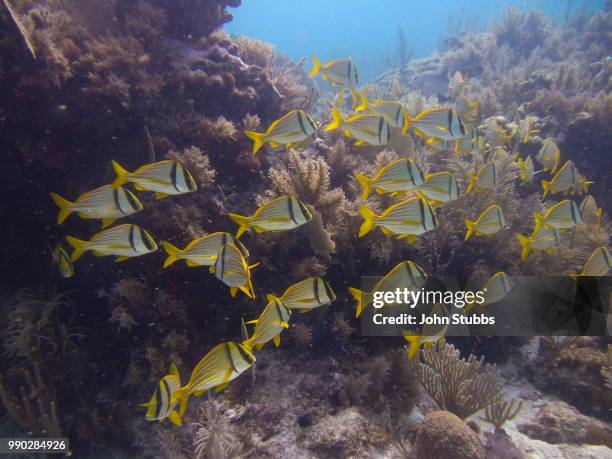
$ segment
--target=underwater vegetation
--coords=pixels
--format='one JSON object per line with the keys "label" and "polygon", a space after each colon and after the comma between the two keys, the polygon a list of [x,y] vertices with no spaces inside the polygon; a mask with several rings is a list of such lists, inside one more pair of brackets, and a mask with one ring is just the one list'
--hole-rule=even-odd
{"label": "underwater vegetation", "polygon": [[450,35],[443,50],[427,58],[411,59],[404,48],[400,65],[366,86],[351,59],[293,61],[270,44],[220,31],[238,0],[4,1],[0,13],[0,142],[5,159],[0,234],[5,246],[0,279],[0,422],[21,435],[69,436],[75,457],[114,447],[129,457],[371,457],[375,452],[393,457],[488,457],[502,450],[519,457],[537,446],[539,455],[553,454],[548,446],[562,443],[570,455],[581,453],[579,444],[609,445],[612,367],[608,337],[445,337],[445,330],[417,330],[403,338],[363,338],[354,315],[366,307],[368,292],[357,290],[362,275],[381,276],[386,285],[402,285],[407,274],[397,266],[416,266],[411,275],[484,276],[500,298],[510,290],[513,275],[606,275],[610,266],[610,93],[612,12],[609,5],[591,15],[576,15],[557,25],[539,13],[510,9],[484,32]]}

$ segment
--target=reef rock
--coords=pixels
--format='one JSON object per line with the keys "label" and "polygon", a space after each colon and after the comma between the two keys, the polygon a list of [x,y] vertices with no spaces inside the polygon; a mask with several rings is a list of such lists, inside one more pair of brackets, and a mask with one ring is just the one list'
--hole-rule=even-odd
{"label": "reef rock", "polygon": [[486,454],[477,434],[470,429],[460,418],[447,411],[435,411],[424,417],[418,432],[416,442],[416,459],[484,459]]}
{"label": "reef rock", "polygon": [[612,448],[612,424],[581,414],[573,407],[561,401],[553,401],[545,404],[539,411],[532,421],[519,426],[520,431],[532,438],[545,441],[554,444],[564,443],[604,445]]}

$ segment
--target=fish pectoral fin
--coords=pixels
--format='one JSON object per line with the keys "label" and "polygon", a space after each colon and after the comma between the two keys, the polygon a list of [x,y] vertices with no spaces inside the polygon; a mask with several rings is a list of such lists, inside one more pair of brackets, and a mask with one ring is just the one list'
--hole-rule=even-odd
{"label": "fish pectoral fin", "polygon": [[289,324],[288,323],[283,321],[279,321],[278,324],[279,325],[284,328],[288,328],[289,326]]}
{"label": "fish pectoral fin", "polygon": [[236,297],[238,289],[238,287],[230,287],[230,293],[232,297]]}
{"label": "fish pectoral fin", "polygon": [[107,254],[97,251],[93,250],[95,251],[92,251],[93,255],[97,257],[101,257],[106,255]]}
{"label": "fish pectoral fin", "polygon": [[225,382],[227,383],[223,383],[215,387],[215,392],[218,393],[222,391],[229,386],[229,382]]}
{"label": "fish pectoral fin", "polygon": [[118,262],[122,262],[130,258],[126,256],[119,256],[117,257],[116,257],[115,261]]}
{"label": "fish pectoral fin", "polygon": [[168,417],[171,422],[175,425],[179,427],[183,426],[182,425],[182,420],[179,414],[176,410],[173,410]]}
{"label": "fish pectoral fin", "polygon": [[111,225],[112,225],[115,220],[115,219],[110,218],[106,218],[102,220],[102,229],[104,229]]}
{"label": "fish pectoral fin", "polygon": [[394,234],[393,232],[385,227],[380,226],[381,231],[386,235],[390,235]]}
{"label": "fish pectoral fin", "polygon": [[280,335],[277,335],[273,337],[273,341],[276,347],[279,347],[280,345]]}
{"label": "fish pectoral fin", "polygon": [[[186,260],[186,263],[188,267],[196,267],[201,266],[201,265],[197,263],[190,260]],[[213,269],[214,271],[214,266]]]}
{"label": "fish pectoral fin", "polygon": [[169,196],[169,194],[165,193],[157,192],[156,194],[155,192],[156,199],[160,200],[165,198]]}
{"label": "fish pectoral fin", "polygon": [[134,188],[138,191],[147,191],[146,188],[142,187],[141,185],[135,184],[134,183]]}

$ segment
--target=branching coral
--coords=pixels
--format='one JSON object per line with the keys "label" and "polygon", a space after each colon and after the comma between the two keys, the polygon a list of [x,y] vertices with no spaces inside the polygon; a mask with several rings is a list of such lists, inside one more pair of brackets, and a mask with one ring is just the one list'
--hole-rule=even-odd
{"label": "branching coral", "polygon": [[420,383],[436,402],[440,408],[451,412],[464,419],[478,411],[499,400],[502,389],[502,382],[495,367],[488,366],[481,372],[481,368],[484,357],[479,360],[471,354],[467,360],[461,359],[458,351],[451,345],[446,344],[441,346],[437,343],[435,346],[426,347],[420,350],[418,357],[415,361],[417,377]]}
{"label": "branching coral", "polygon": [[481,419],[492,424],[495,428],[496,433],[500,432],[504,423],[515,418],[523,407],[523,401],[512,399],[511,400],[497,401],[485,407],[485,417],[481,417]]}

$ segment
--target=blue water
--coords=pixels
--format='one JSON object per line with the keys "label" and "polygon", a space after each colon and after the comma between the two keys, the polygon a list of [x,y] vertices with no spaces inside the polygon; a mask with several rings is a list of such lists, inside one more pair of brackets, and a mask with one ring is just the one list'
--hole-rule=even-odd
{"label": "blue water", "polygon": [[[440,38],[448,35],[450,17],[452,21],[452,29],[483,29],[491,20],[499,19],[507,6],[514,6],[523,10],[540,9],[547,15],[557,20],[562,20],[567,6],[566,0],[370,0],[243,0],[239,9],[229,9],[235,19],[224,27],[225,31],[234,34],[242,34],[261,39],[276,45],[277,51],[287,54],[296,60],[316,54],[322,61],[342,57],[352,57],[358,66],[363,82],[375,76],[391,64],[397,64],[398,28],[402,29],[415,58],[426,56],[437,48]],[[590,11],[602,7],[606,0],[573,0],[571,11],[575,12],[585,8]]]}

